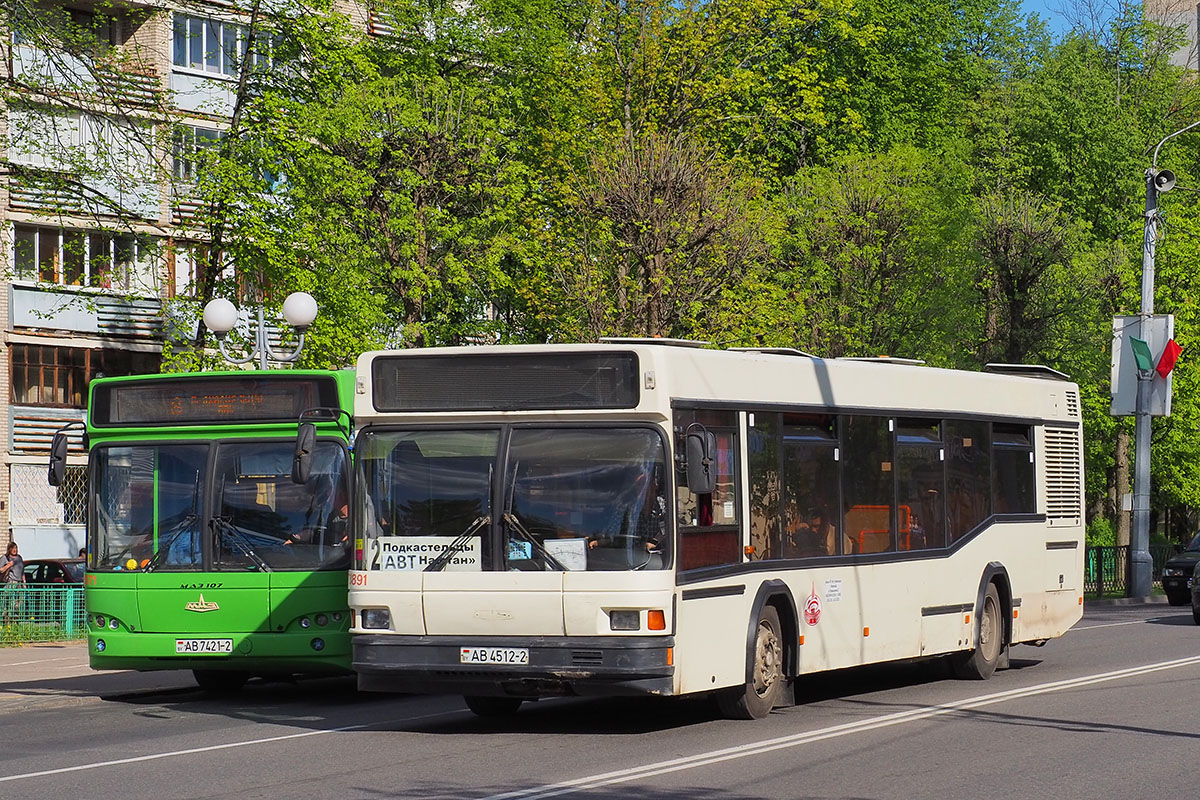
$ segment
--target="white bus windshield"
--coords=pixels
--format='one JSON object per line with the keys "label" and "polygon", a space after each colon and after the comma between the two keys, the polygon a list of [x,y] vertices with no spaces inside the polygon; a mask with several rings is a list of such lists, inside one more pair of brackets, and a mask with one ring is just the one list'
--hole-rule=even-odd
{"label": "white bus windshield", "polygon": [[[399,570],[615,570],[666,568],[670,541],[662,438],[651,428],[605,428],[515,427],[506,438],[499,429],[461,430],[367,431],[359,440],[357,464],[363,489],[364,569]],[[450,548],[454,551],[448,558],[437,558]]]}

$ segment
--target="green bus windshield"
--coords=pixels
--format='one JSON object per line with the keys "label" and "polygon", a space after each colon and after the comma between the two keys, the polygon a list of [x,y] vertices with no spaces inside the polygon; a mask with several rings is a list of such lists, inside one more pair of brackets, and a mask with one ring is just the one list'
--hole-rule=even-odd
{"label": "green bus windshield", "polygon": [[344,569],[348,562],[347,525],[347,454],[340,442],[321,441],[315,451],[311,479],[302,486],[291,481],[294,440],[231,440],[214,442],[98,446],[93,450],[92,571],[258,571]]}

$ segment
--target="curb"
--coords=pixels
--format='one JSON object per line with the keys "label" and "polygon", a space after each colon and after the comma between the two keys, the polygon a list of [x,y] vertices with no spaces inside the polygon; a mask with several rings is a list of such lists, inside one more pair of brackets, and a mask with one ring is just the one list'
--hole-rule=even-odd
{"label": "curb", "polygon": [[1145,605],[1167,605],[1168,601],[1165,595],[1154,595],[1147,597],[1129,597],[1098,599],[1091,600],[1085,599],[1084,603],[1085,607],[1091,607]]}

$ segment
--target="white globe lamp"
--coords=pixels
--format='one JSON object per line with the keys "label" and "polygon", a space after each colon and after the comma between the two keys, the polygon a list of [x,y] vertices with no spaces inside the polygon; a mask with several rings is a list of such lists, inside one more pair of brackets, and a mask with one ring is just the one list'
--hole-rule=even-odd
{"label": "white globe lamp", "polygon": [[203,321],[206,327],[214,333],[218,338],[222,338],[232,330],[236,324],[238,316],[237,308],[228,300],[223,298],[212,299],[204,308],[203,315]]}
{"label": "white globe lamp", "polygon": [[285,300],[281,309],[287,323],[303,333],[313,322],[318,312],[318,307],[314,298],[306,292],[293,292]]}

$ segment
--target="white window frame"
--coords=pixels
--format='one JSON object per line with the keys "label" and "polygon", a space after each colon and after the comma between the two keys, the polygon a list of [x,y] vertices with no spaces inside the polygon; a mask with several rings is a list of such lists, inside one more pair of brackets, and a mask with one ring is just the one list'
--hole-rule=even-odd
{"label": "white window frame", "polygon": [[[251,49],[248,26],[235,22],[174,12],[171,31],[172,69],[180,71],[233,80],[238,76],[240,63]],[[272,64],[272,38],[269,33],[260,31],[255,36],[257,42],[252,54],[255,66],[269,69]]]}

